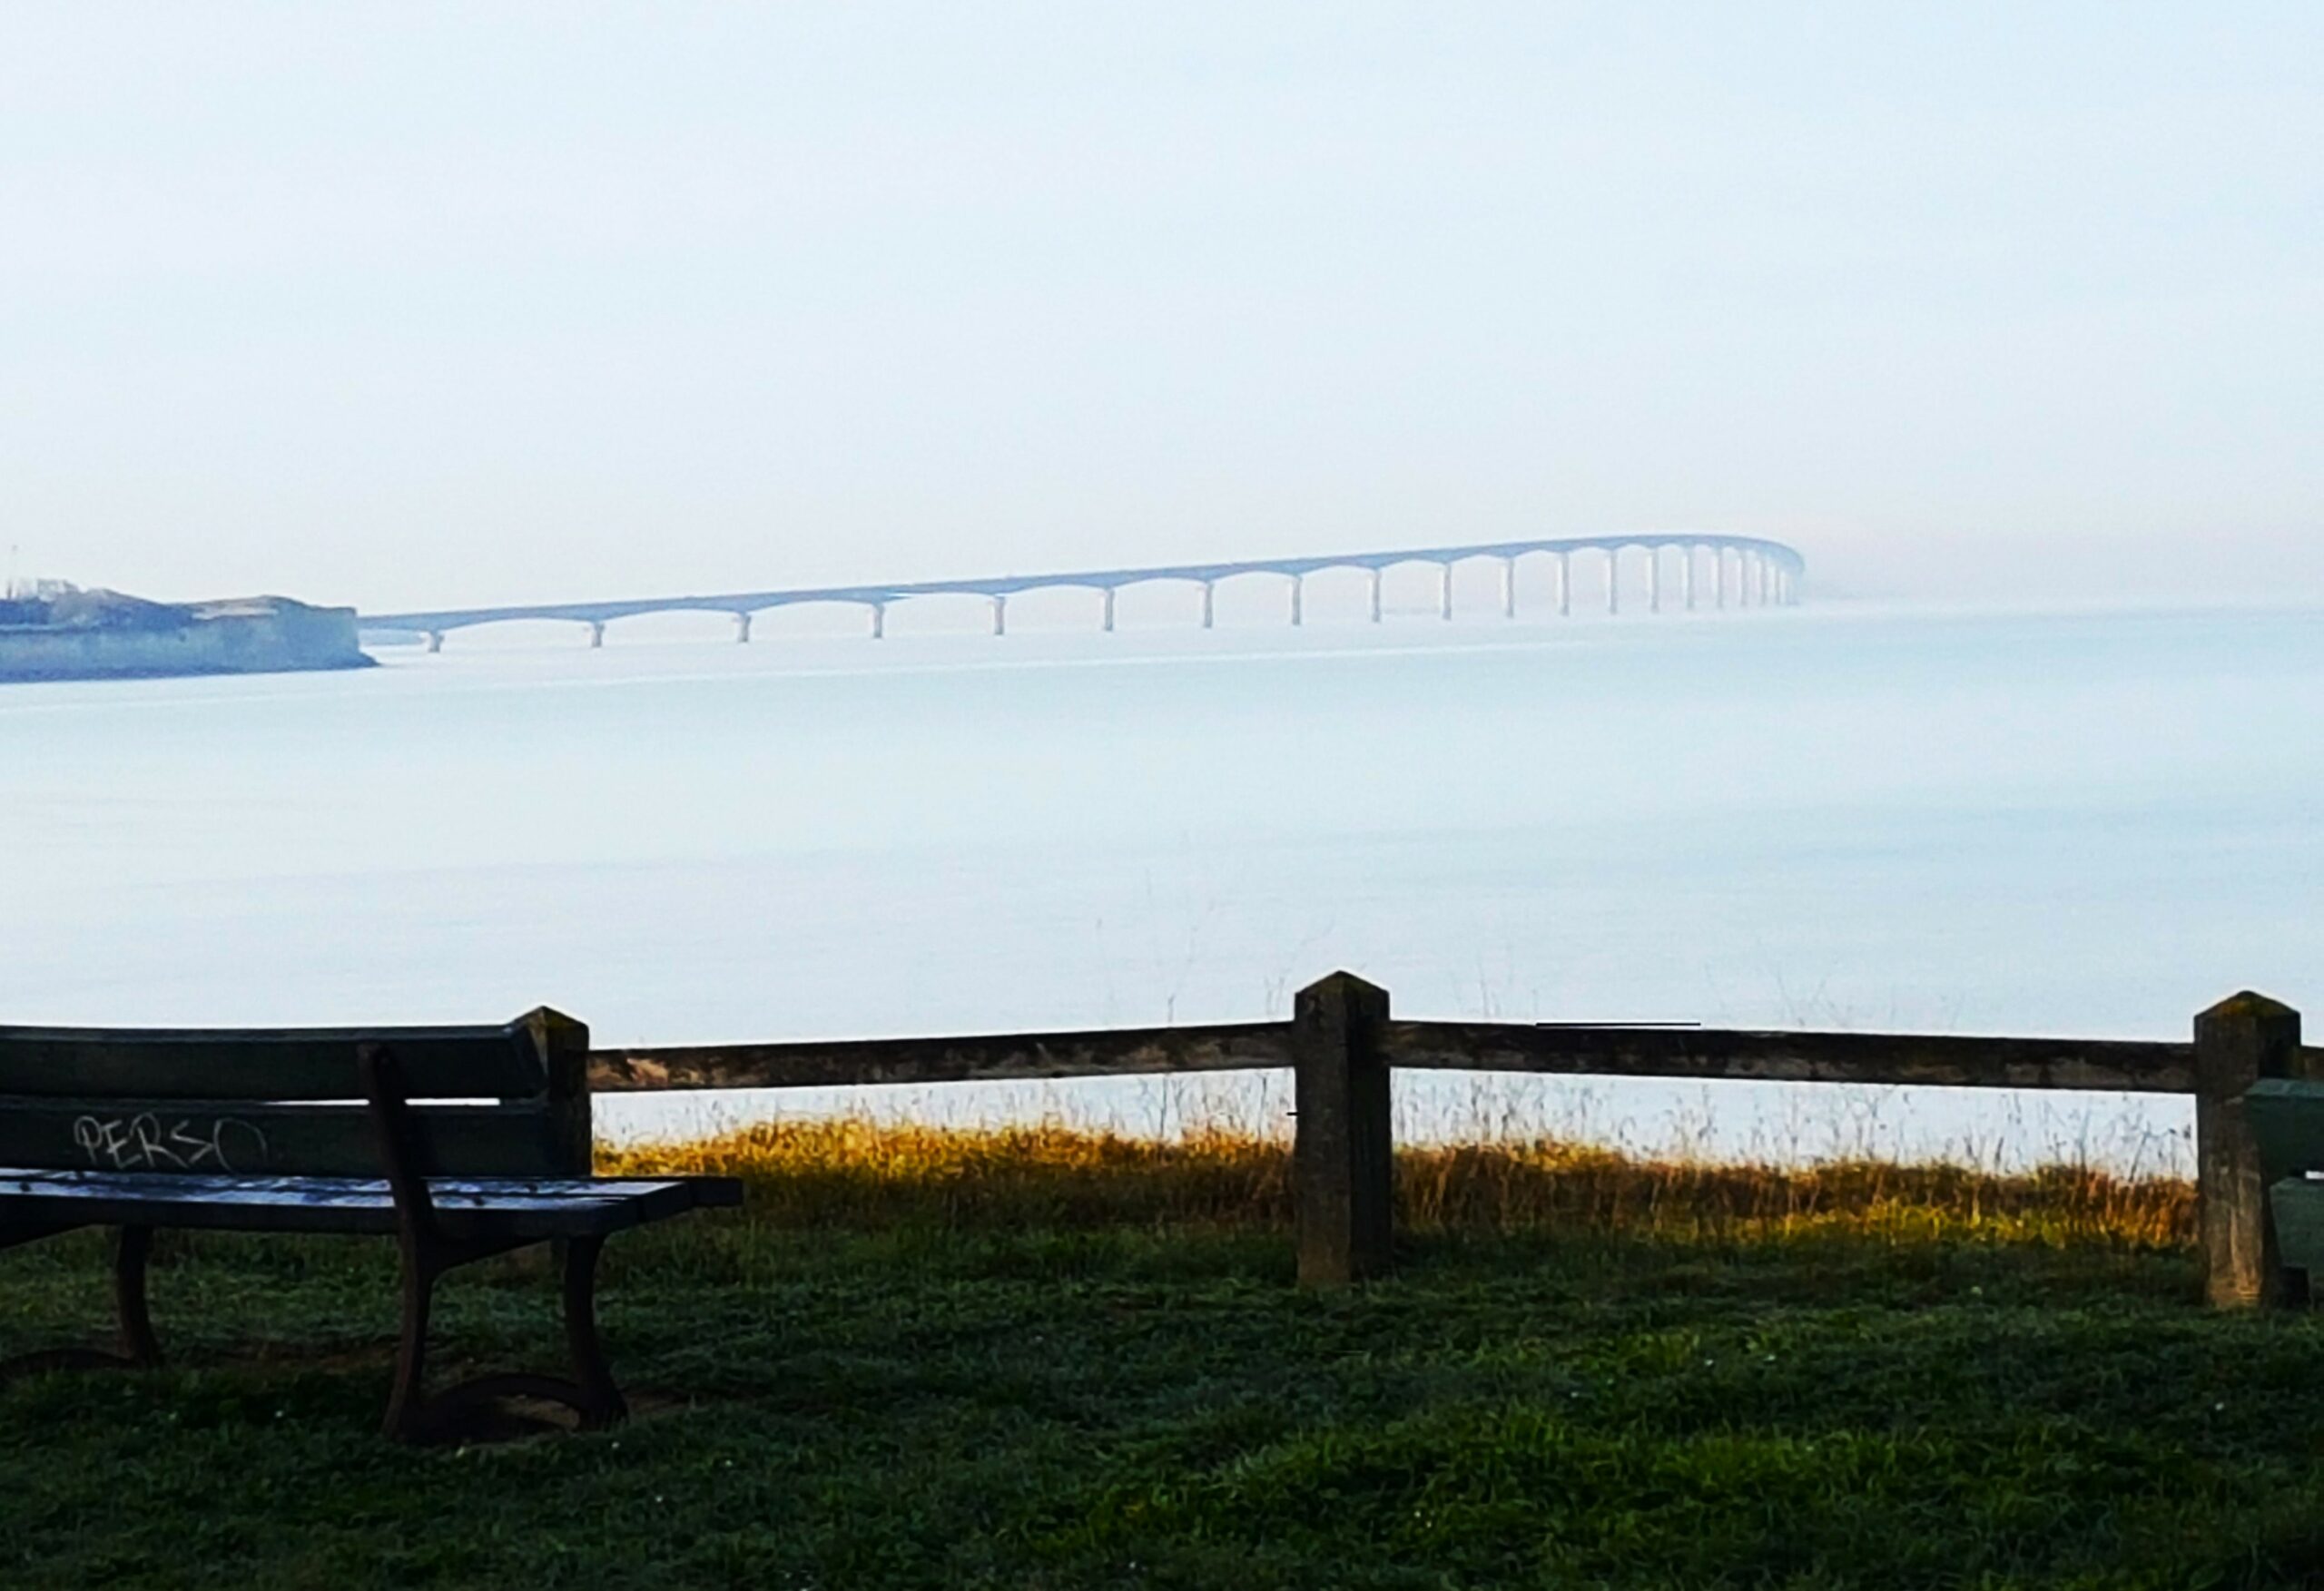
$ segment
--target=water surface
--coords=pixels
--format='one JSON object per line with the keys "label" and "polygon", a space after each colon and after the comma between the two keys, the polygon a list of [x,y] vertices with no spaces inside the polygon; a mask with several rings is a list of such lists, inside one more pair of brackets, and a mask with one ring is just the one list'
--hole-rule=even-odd
{"label": "water surface", "polygon": [[[1305,981],[1344,966],[1389,987],[1404,1015],[2177,1037],[2200,1007],[2249,985],[2312,1006],[2324,992],[2324,615],[2305,612],[1974,615],[1817,610],[1544,625],[1489,621],[1092,635],[1068,632],[760,642],[613,638],[596,653],[559,631],[458,637],[441,656],[396,648],[363,674],[15,686],[0,691],[0,1021],[168,1025],[475,1021],[548,1002],[583,1016],[606,1045],[1000,1030],[1275,1016]],[[2183,1155],[2184,1107],[2120,1101],[1701,1085],[1471,1084],[1409,1079],[1401,1097],[1414,1129],[1465,1130],[1480,1115],[1651,1144],[1689,1136],[1741,1152],[1822,1153],[1856,1144],[2033,1157],[2085,1139],[2115,1161]],[[1208,1085],[912,1090],[881,1108],[961,1113],[1060,1108],[1153,1128],[1196,1105],[1275,1120],[1280,1098]],[[625,1100],[603,1113],[615,1131],[667,1130],[670,1115]]]}

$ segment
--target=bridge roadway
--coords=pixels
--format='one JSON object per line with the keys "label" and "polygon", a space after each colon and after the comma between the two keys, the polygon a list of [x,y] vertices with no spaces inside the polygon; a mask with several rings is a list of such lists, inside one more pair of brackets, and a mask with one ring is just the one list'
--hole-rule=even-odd
{"label": "bridge roadway", "polygon": [[864,607],[873,638],[884,636],[888,607],[911,598],[980,594],[991,603],[993,634],[1006,633],[1008,598],[1038,590],[1080,587],[1100,593],[1102,629],[1114,630],[1117,594],[1127,586],[1177,581],[1198,587],[1202,627],[1214,624],[1216,587],[1226,580],[1268,575],[1288,580],[1290,624],[1303,624],[1305,578],[1324,571],[1353,567],[1369,572],[1369,618],[1381,621],[1383,572],[1410,563],[1439,569],[1438,613],[1446,621],[1453,616],[1453,570],[1472,559],[1497,560],[1501,565],[1501,610],[1506,618],[1517,615],[1516,570],[1520,560],[1536,555],[1554,558],[1558,613],[1571,615],[1575,597],[1574,560],[1582,554],[1602,556],[1602,595],[1610,614],[1622,609],[1622,554],[1642,553],[1648,607],[1654,613],[1664,609],[1664,567],[1675,553],[1683,604],[1695,610],[1705,595],[1700,576],[1708,562],[1709,599],[1718,608],[1797,604],[1807,563],[1794,547],[1764,538],[1691,533],[1655,533],[1069,573],[592,602],[540,604],[360,615],[362,630],[425,635],[435,652],[450,631],[490,624],[528,620],[570,621],[589,626],[592,645],[602,645],[606,625],[615,620],[670,612],[714,611],[734,616],[738,641],[749,641],[753,615],[782,607],[833,603]]}

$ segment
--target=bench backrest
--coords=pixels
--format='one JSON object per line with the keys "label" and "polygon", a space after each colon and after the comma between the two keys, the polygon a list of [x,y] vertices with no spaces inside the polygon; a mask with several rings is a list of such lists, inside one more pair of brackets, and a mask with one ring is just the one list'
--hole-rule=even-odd
{"label": "bench backrest", "polygon": [[591,1150],[586,1026],[545,1007],[502,1026],[271,1031],[0,1028],[0,1167],[217,1174],[381,1176],[384,1169],[358,1062],[366,1046],[379,1046],[390,1057],[409,1101],[409,1142],[420,1174],[439,1176],[586,1176]]}
{"label": "bench backrest", "polygon": [[2324,1170],[2324,1082],[2266,1077],[2254,1084],[2242,1097],[2242,1110],[2259,1150],[2264,1179],[2269,1184],[2311,1171]]}

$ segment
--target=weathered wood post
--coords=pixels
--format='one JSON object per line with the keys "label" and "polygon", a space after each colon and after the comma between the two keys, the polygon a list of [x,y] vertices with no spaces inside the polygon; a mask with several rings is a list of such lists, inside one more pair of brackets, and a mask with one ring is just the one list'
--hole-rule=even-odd
{"label": "weathered wood post", "polygon": [[1391,1007],[1387,992],[1342,970],[1299,992],[1295,998],[1294,1022],[1295,1134],[1293,1168],[1298,1281],[1302,1286],[1340,1286],[1385,1272],[1389,1266],[1393,1223],[1393,1145],[1390,1070],[1379,1041]]}
{"label": "weathered wood post", "polygon": [[586,1178],[594,1171],[594,1132],[592,1105],[588,1084],[589,1033],[586,1025],[553,1009],[541,1007],[520,1019],[536,1045],[547,1075],[547,1102],[556,1175]]}
{"label": "weathered wood post", "polygon": [[2260,1161],[2238,1098],[2260,1078],[2295,1075],[2300,1067],[2301,1022],[2299,1013],[2264,996],[2247,991],[2221,1003],[2195,1018],[2196,1142],[2199,1232],[2208,1302],[2215,1307],[2241,1308],[2284,1302],[2287,1284],[2275,1253]]}
{"label": "weathered wood post", "polygon": [[[540,1007],[521,1019],[537,1046],[547,1075],[548,1125],[556,1175],[581,1178],[594,1174],[594,1131],[592,1102],[588,1085],[589,1033],[586,1024],[551,1008]],[[565,1270],[568,1243],[561,1238],[546,1246],[520,1249],[507,1256],[504,1263],[519,1273],[545,1275]]]}

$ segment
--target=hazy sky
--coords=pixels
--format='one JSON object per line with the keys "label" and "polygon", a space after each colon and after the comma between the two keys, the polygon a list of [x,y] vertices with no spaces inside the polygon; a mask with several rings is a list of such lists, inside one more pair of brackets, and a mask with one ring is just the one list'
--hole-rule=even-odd
{"label": "hazy sky", "polygon": [[238,5],[11,2],[0,15],[0,555],[20,545],[18,568],[177,597],[265,590],[376,607],[717,588],[1685,525],[1782,535],[1807,548],[1828,584],[1901,592],[2324,595],[2324,5],[2299,4],[1334,5]]}

